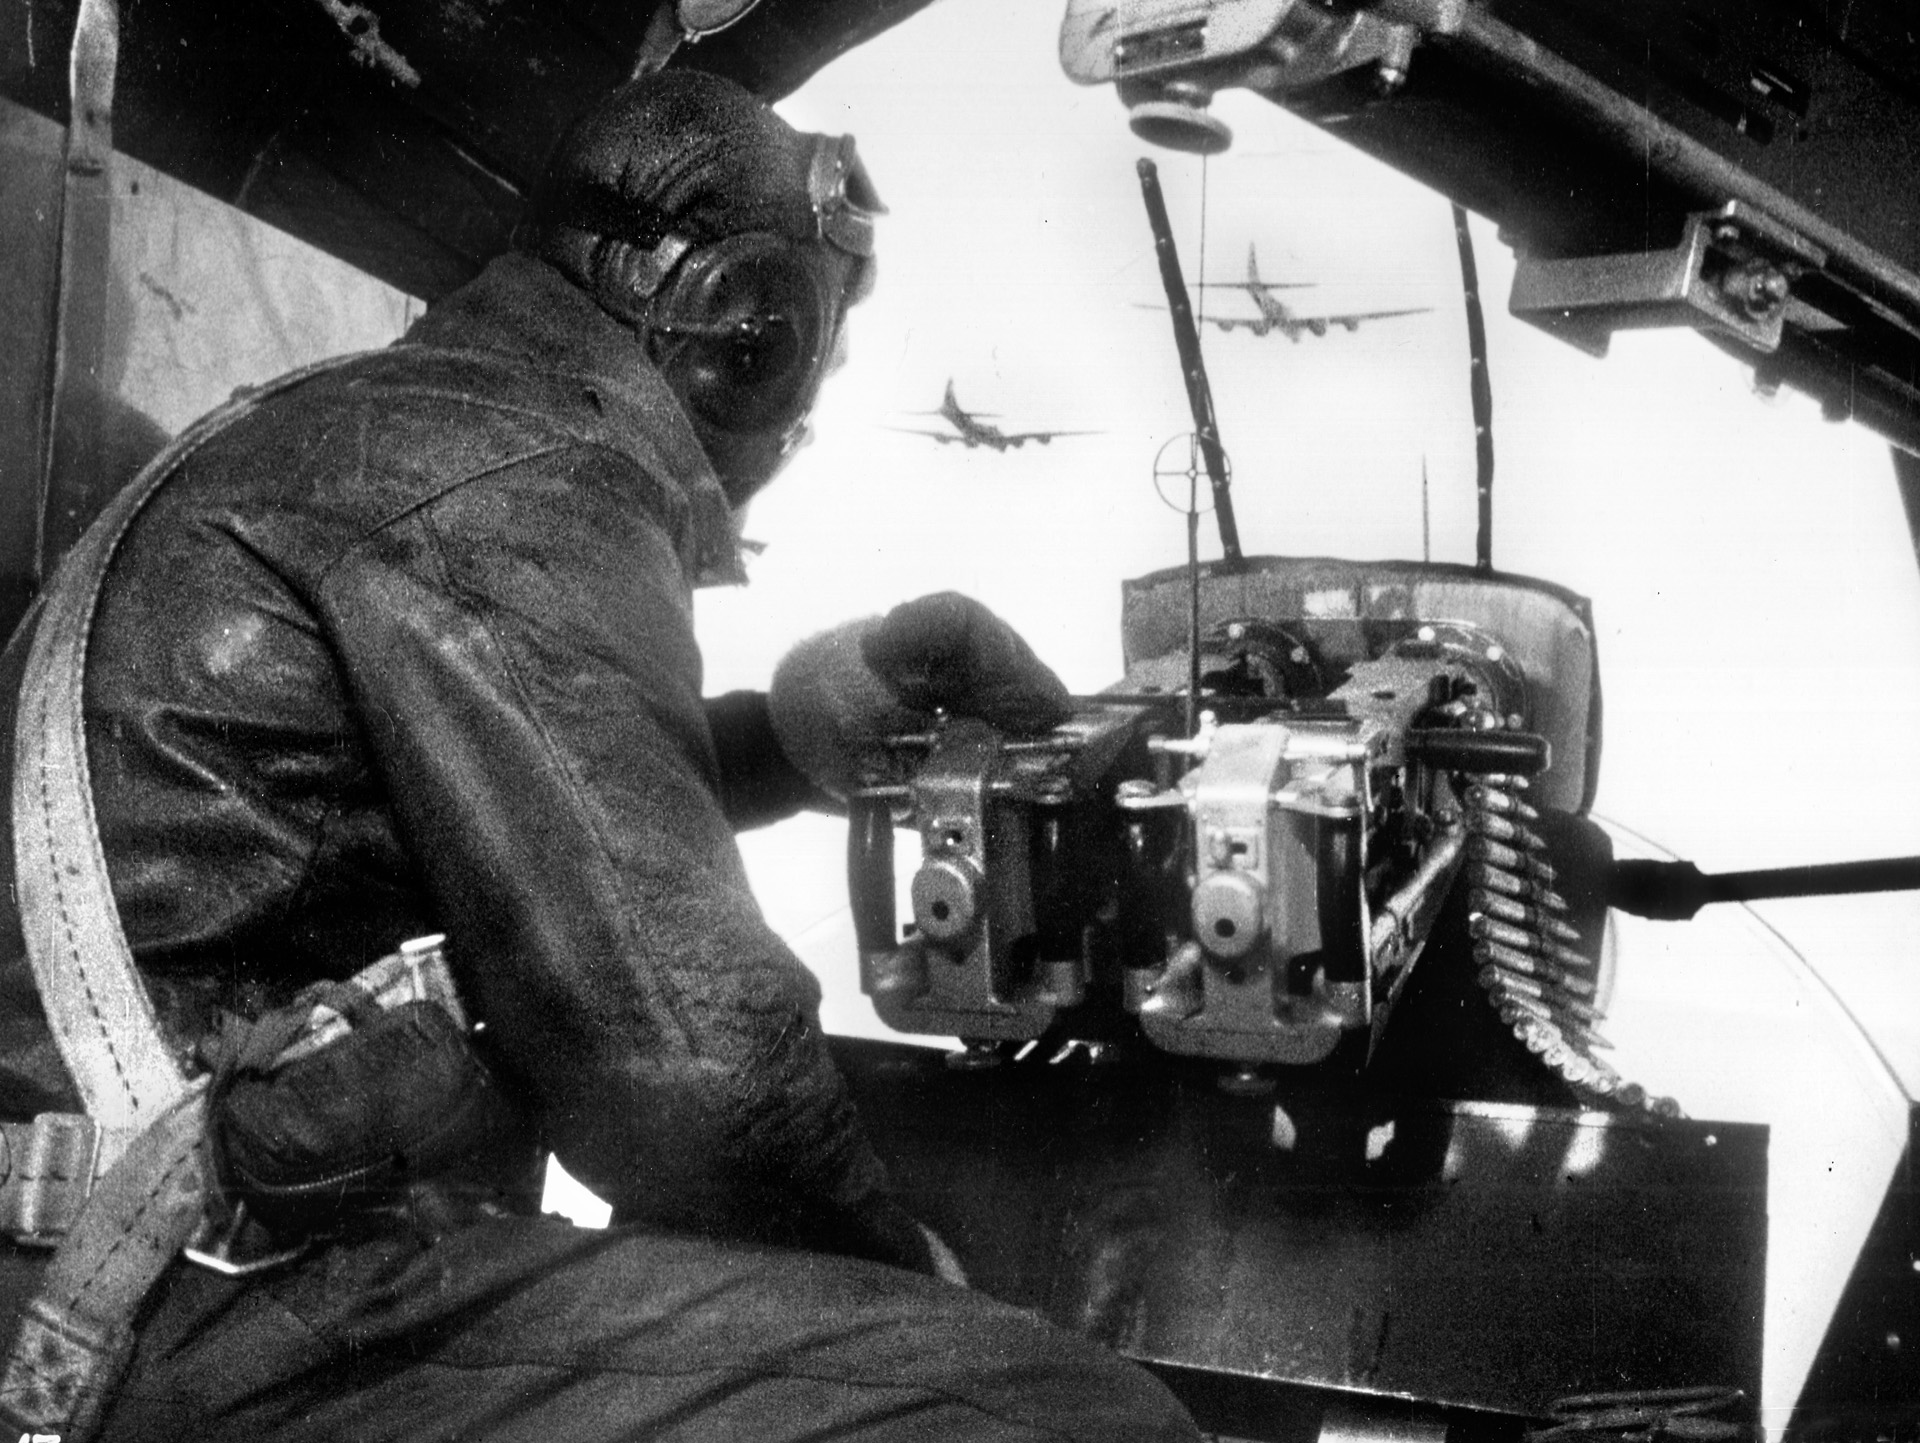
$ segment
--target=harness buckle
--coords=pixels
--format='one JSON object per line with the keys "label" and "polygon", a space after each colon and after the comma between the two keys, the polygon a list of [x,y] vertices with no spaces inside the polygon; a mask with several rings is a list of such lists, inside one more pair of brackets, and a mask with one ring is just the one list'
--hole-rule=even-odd
{"label": "harness buckle", "polygon": [[36,1115],[30,1124],[0,1124],[0,1230],[22,1246],[55,1248],[76,1222],[93,1189],[101,1148],[102,1129],[86,1114],[49,1112]]}

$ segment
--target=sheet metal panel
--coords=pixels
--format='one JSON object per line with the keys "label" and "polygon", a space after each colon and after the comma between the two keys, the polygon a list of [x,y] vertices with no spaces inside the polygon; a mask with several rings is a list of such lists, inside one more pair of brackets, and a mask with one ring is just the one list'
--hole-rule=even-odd
{"label": "sheet metal panel", "polygon": [[1759,1396],[1766,1219],[1766,1127],[1630,1120],[1603,1114],[1505,1104],[1411,1100],[1290,1084],[1265,1098],[1223,1094],[1212,1070],[1155,1060],[1092,1064],[1082,1052],[1055,1066],[1040,1048],[1023,1064],[956,1073],[935,1053],[884,1043],[839,1040],[838,1057],[903,1198],[956,1248],[978,1286],[1156,1364],[1258,1384],[1522,1415],[1543,1413],[1555,1397],[1604,1389],[1736,1384]]}

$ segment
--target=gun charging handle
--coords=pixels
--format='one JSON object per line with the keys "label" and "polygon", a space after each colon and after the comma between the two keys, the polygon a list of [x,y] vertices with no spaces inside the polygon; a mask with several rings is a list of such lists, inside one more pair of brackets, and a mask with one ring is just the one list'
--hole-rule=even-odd
{"label": "gun charging handle", "polygon": [[847,866],[851,909],[859,955],[864,959],[898,946],[898,929],[894,877],[893,792],[906,789],[874,788],[852,794],[848,801],[849,820]]}

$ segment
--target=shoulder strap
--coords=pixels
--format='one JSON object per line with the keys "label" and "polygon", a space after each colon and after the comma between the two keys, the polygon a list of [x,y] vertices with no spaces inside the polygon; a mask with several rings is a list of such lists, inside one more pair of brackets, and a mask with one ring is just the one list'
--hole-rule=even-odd
{"label": "shoulder strap", "polygon": [[107,568],[125,532],[162,482],[202,445],[268,397],[357,358],[350,355],[293,372],[212,412],[172,441],[121,491],[68,554],[42,594],[33,641],[26,662],[14,742],[12,818],[18,904],[29,961],[56,1043],[91,1116],[102,1130],[103,1171],[139,1132],[184,1096],[188,1078],[160,1032],[153,1006],[137,974],[112,895],[90,787],[82,702],[89,631]]}
{"label": "shoulder strap", "polygon": [[208,1194],[206,1078],[190,1078],[168,1046],[132,957],[111,891],[89,782],[82,705],[88,634],[108,565],[129,525],[160,486],[198,448],[264,399],[354,358],[347,356],[290,374],[211,413],[162,450],[110,504],[69,553],[43,593],[23,678],[14,745],[12,808],[17,898],[30,965],[57,1045],[80,1091],[98,1135],[97,1183],[59,1245],[0,1365],[0,1425],[53,1433],[83,1443],[95,1430],[133,1351],[135,1317],[143,1298],[201,1224]]}

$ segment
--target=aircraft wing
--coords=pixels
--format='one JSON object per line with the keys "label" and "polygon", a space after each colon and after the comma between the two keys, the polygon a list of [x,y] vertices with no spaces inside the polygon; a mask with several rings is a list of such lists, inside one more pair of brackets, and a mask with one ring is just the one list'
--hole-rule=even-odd
{"label": "aircraft wing", "polygon": [[1030,440],[1045,444],[1055,437],[1103,434],[1102,432],[1087,430],[1049,430],[1012,433],[1003,436],[1006,444],[1017,445]]}
{"label": "aircraft wing", "polygon": [[[1225,289],[1246,292],[1251,284],[1243,279],[1238,281],[1207,281],[1190,283],[1194,288]],[[1261,280],[1258,284],[1258,289],[1265,291],[1314,288],[1318,283],[1310,282],[1298,282],[1286,283]]]}
{"label": "aircraft wing", "polygon": [[[1242,328],[1258,331],[1265,327],[1271,328],[1271,324],[1260,319],[1196,313],[1194,317],[1196,325],[1213,325],[1225,331]],[[1135,308],[1166,313],[1168,307],[1136,302]]]}
{"label": "aircraft wing", "polygon": [[1294,318],[1299,323],[1321,322],[1330,325],[1337,324],[1351,327],[1365,321],[1431,312],[1431,307],[1422,307],[1358,313],[1333,314],[1321,316],[1302,316]]}
{"label": "aircraft wing", "polygon": [[923,436],[943,444],[960,442],[963,438],[957,435],[943,432],[914,428],[884,426],[881,428],[899,433]]}

